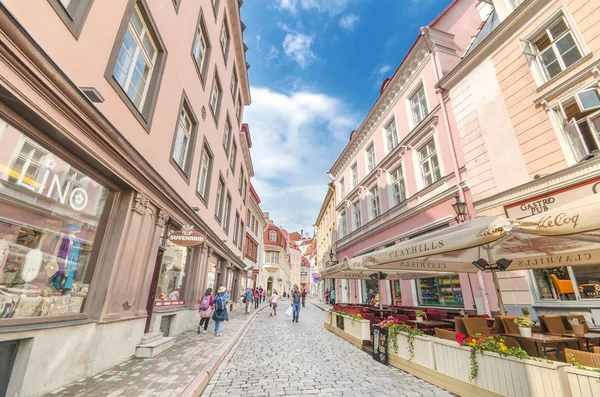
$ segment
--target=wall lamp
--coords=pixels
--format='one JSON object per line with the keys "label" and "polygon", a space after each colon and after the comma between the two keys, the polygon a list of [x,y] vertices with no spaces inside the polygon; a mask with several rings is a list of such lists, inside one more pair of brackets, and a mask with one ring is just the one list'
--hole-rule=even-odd
{"label": "wall lamp", "polygon": [[457,193],[455,197],[456,202],[452,204],[452,206],[454,210],[457,215],[455,219],[456,219],[458,223],[462,223],[465,219],[467,214],[467,204],[466,202],[461,200],[459,194]]}
{"label": "wall lamp", "polygon": [[482,271],[490,270],[494,270],[505,271],[510,265],[513,261],[503,258],[499,259],[493,264],[489,264],[485,259],[481,258],[476,261],[473,261],[472,264],[478,269]]}

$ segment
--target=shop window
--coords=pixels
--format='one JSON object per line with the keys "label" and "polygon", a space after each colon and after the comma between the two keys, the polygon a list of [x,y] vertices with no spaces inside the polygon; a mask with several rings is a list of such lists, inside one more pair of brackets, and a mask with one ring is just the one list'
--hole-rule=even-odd
{"label": "shop window", "polygon": [[50,4],[68,29],[75,38],[78,39],[81,33],[85,21],[93,3],[93,0],[48,0]]}
{"label": "shop window", "polygon": [[426,98],[425,93],[424,87],[425,86],[421,85],[410,99],[410,104],[412,112],[414,127],[421,123],[420,122],[426,118],[429,112]]}
{"label": "shop window", "polygon": [[378,291],[379,287],[379,282],[375,280],[361,280],[362,293],[362,297],[363,303],[368,303],[374,298]]}
{"label": "shop window", "polygon": [[15,128],[0,119],[0,148],[0,250],[0,319],[55,316],[80,313],[89,290],[94,264],[89,261],[99,241],[97,233],[109,191],[97,181],[74,165],[70,164],[24,135]]}
{"label": "shop window", "polygon": [[206,76],[210,59],[211,47],[209,36],[207,32],[203,15],[201,10],[192,49],[192,56],[203,86],[206,80]]}
{"label": "shop window", "polygon": [[214,293],[218,287],[215,286],[216,276],[218,265],[218,259],[214,255],[210,255],[209,258],[207,276],[206,288],[212,288]]}
{"label": "shop window", "polygon": [[166,249],[163,253],[162,257],[161,270],[157,286],[155,301],[180,301],[183,305],[185,298],[183,288],[185,278],[192,251],[191,248],[173,244],[167,240],[165,242]]}
{"label": "shop window", "polygon": [[398,280],[394,280],[393,283],[393,287],[394,301],[397,305],[401,305],[402,300],[401,289],[400,281]]}
{"label": "shop window", "polygon": [[419,305],[426,306],[440,306],[463,307],[463,296],[459,278],[458,275],[451,275],[451,276],[422,279],[415,280],[417,287],[417,292]]}
{"label": "shop window", "polygon": [[570,301],[579,300],[600,299],[600,265],[581,265],[581,266],[540,269],[531,270],[530,274],[534,283],[537,296],[539,300],[549,300]]}
{"label": "shop window", "polygon": [[432,184],[441,178],[441,173],[438,159],[434,140],[433,138],[428,142],[418,151],[421,168],[421,175],[423,184],[423,188],[428,186]]}
{"label": "shop window", "polygon": [[148,131],[150,127],[150,121],[158,93],[159,80],[166,60],[166,52],[148,10],[144,8],[144,1],[131,2],[133,6],[128,7],[121,27],[117,35],[117,39],[113,48],[106,72],[106,77],[133,113]]}

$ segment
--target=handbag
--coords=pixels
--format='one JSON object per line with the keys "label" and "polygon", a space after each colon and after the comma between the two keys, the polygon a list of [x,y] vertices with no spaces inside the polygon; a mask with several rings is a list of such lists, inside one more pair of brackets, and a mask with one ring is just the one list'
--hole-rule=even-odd
{"label": "handbag", "polygon": [[288,316],[292,316],[293,311],[293,307],[291,306],[286,310],[285,314]]}

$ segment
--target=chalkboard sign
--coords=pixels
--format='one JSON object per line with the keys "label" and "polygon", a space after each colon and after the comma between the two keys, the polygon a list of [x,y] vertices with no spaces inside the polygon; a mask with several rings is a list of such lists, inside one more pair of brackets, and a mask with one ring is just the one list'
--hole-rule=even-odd
{"label": "chalkboard sign", "polygon": [[383,364],[388,365],[388,330],[374,325],[373,332],[373,358],[377,361]]}
{"label": "chalkboard sign", "polygon": [[344,330],[344,320],[343,316],[339,315],[337,315],[336,318],[336,324],[338,329]]}

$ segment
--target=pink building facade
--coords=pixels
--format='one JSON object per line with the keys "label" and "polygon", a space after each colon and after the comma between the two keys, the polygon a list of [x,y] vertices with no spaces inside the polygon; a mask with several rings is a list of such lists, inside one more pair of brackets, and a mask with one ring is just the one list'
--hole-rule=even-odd
{"label": "pink building facade", "polygon": [[[465,181],[466,175],[465,162],[457,135],[455,121],[448,100],[447,92],[436,90],[436,83],[442,76],[458,64],[473,35],[482,22],[480,11],[482,3],[475,0],[456,0],[428,26],[421,29],[418,38],[392,77],[384,81],[379,98],[363,122],[350,136],[350,141],[331,169],[329,174],[334,178],[337,218],[337,233],[336,252],[338,261],[371,252],[454,224],[456,215],[452,207],[457,197],[471,203],[471,194]],[[405,305],[444,307],[484,312],[498,309],[494,296],[493,281],[486,275],[454,274],[444,278],[396,281],[336,280],[336,301],[341,302],[366,302],[370,290],[378,290],[383,304],[397,303]],[[469,215],[474,213],[470,206]]]}

